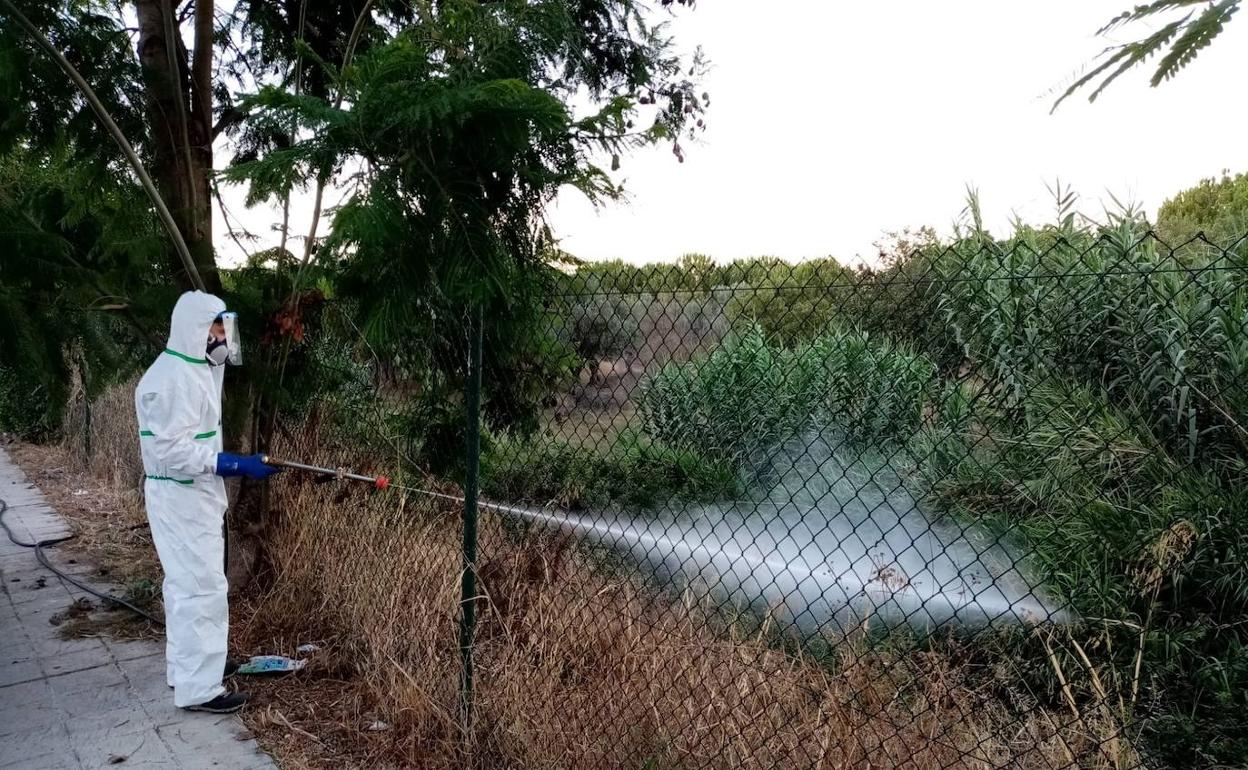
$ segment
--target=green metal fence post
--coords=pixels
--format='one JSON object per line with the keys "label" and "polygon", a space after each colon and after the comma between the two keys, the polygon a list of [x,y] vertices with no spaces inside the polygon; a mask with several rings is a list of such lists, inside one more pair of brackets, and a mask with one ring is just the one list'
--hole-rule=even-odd
{"label": "green metal fence post", "polygon": [[479,453],[480,443],[480,402],[482,382],[482,315],[479,307],[473,311],[471,323],[469,365],[466,387],[466,465],[464,487],[460,640],[461,666],[460,693],[460,714],[464,741],[468,741],[471,734],[473,691],[473,647],[476,617],[475,609],[476,579]]}

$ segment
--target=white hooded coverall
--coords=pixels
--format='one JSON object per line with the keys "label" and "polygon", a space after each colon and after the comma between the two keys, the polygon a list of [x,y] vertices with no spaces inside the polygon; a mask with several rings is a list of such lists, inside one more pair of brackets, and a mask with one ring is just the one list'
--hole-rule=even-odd
{"label": "white hooded coverall", "polygon": [[163,586],[167,643],[167,678],[174,691],[175,706],[183,707],[204,703],[226,692],[221,683],[226,662],[228,629],[227,584],[224,569],[223,523],[227,502],[224,480],[215,474],[217,454],[221,451],[221,397],[224,366],[209,366],[204,352],[214,318],[226,309],[222,299],[197,291],[184,293],[174,306],[167,348],[148,369],[136,387],[135,402],[145,480],[145,500],[152,535],[165,575]]}

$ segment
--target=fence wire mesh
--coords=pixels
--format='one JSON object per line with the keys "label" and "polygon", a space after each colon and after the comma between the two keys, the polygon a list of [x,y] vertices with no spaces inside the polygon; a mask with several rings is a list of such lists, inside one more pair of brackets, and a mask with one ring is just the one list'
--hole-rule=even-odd
{"label": "fence wire mesh", "polygon": [[[1195,241],[1172,249],[1153,236],[1048,232],[1019,236],[1006,248],[986,240],[906,255],[874,270],[763,260],[721,265],[693,258],[671,266],[584,265],[560,278],[544,298],[552,361],[525,361],[522,366],[569,370],[575,379],[548,397],[536,430],[491,432],[483,449],[481,583],[477,709],[541,767],[1178,767],[1232,764],[1248,756],[1240,709],[1245,705],[1246,553],[1248,302],[1244,250]],[[486,371],[486,390],[517,372],[497,365]]]}

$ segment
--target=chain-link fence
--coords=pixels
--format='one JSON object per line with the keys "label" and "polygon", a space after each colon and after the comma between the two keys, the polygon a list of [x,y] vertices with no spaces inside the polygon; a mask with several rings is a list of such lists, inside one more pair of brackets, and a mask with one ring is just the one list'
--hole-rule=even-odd
{"label": "chain-link fence", "polygon": [[548,403],[538,432],[493,435],[485,450],[481,492],[499,544],[482,543],[478,565],[484,609],[477,641],[480,708],[499,711],[499,698],[521,700],[507,738],[539,747],[537,767],[1173,767],[1233,764],[1248,758],[1242,711],[1246,696],[1248,460],[1248,275],[1242,249],[1219,250],[1200,240],[1172,249],[1153,237],[1049,233],[1020,236],[1006,248],[985,240],[906,257],[871,271],[763,260],[720,266],[692,259],[671,267],[582,266],[549,293],[551,336],[576,353],[576,381]]}

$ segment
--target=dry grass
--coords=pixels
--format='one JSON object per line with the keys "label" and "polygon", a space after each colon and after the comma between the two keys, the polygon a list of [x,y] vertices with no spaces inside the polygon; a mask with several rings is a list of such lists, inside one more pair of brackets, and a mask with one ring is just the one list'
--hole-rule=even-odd
{"label": "dry grass", "polygon": [[[829,661],[784,652],[764,637],[715,630],[706,608],[655,592],[637,579],[596,569],[576,548],[549,538],[508,536],[494,520],[484,519],[481,534],[481,617],[476,651],[475,721],[471,736],[461,736],[457,711],[459,528],[455,511],[430,502],[288,478],[279,487],[284,518],[273,534],[274,579],[270,592],[257,600],[239,637],[245,647],[292,647],[303,640],[327,639],[328,671],[365,689],[344,686],[339,708],[319,704],[318,725],[358,737],[356,766],[570,768],[656,767],[987,768],[1127,767],[1107,757],[1099,745],[1119,732],[1108,713],[1084,714],[1003,697],[1003,682],[987,682],[943,653],[874,651],[861,641],[841,646]],[[283,714],[293,727],[278,727],[288,741],[315,750],[316,742],[292,728],[319,734],[291,703]],[[378,718],[390,726],[380,734],[366,730]]]}
{"label": "dry grass", "polygon": [[88,403],[81,393],[72,394],[67,408],[63,432],[65,437],[61,445],[65,449],[70,470],[88,474],[115,489],[141,491],[142,465],[138,450],[138,430],[133,398],[137,377],[107,389]]}
{"label": "dry grass", "polygon": [[[57,551],[80,555],[97,567],[90,577],[126,585],[142,581],[160,582],[162,575],[147,523],[137,479],[125,484],[118,484],[109,476],[97,476],[63,445],[15,444],[9,448],[10,454],[32,482],[39,486],[48,502],[70,522],[75,538],[57,546]],[[129,452],[137,455],[137,447],[130,447]]]}
{"label": "dry grass", "polygon": [[147,524],[142,495],[142,467],[138,449],[138,432],[132,399],[134,380],[110,388],[88,404],[80,390],[72,393],[67,408],[63,442],[51,445],[19,444],[11,447],[11,454],[31,481],[39,485],[49,503],[70,522],[76,538],[57,547],[60,551],[88,555],[99,570],[92,576],[126,585],[140,581],[159,582],[162,575]]}
{"label": "dry grass", "polygon": [[[150,535],[136,479],[127,481],[101,469],[109,468],[104,458],[91,458],[62,445],[16,444],[8,447],[11,456],[43,493],[48,502],[70,523],[75,538],[57,545],[50,555],[60,567],[91,583],[118,585],[118,592],[158,616],[162,613],[159,601],[143,601],[152,590],[158,591],[163,575]],[[104,636],[125,639],[155,639],[164,636],[160,628],[126,610],[114,610],[96,603],[88,611],[67,611],[57,624],[59,634],[64,638]],[[137,456],[137,447],[131,445],[127,452]]]}
{"label": "dry grass", "polygon": [[[273,485],[279,514],[266,533],[272,570],[260,587],[231,607],[235,654],[286,653],[309,641],[321,646],[303,673],[282,680],[246,682],[255,697],[243,719],[283,767],[579,768],[651,767],[986,768],[1131,767],[1139,761],[1119,735],[1111,709],[1087,706],[1083,699],[1044,705],[1010,682],[1008,660],[988,677],[948,652],[882,649],[857,639],[820,660],[781,650],[768,633],[748,635],[714,624],[709,609],[685,598],[661,595],[637,578],[600,568],[574,546],[548,537],[508,535],[492,517],[482,519],[475,719],[471,735],[461,735],[457,710],[458,674],[459,517],[454,507],[392,492],[375,494],[360,486],[322,485],[290,473]],[[18,447],[14,453],[53,503],[74,522],[80,547],[123,581],[159,570],[126,465],[137,447],[99,441],[90,455],[69,456],[65,447]],[[1062,671],[1074,693],[1094,690],[1095,668]],[[344,462],[292,447],[289,454],[313,461]]]}

